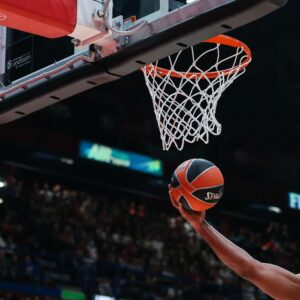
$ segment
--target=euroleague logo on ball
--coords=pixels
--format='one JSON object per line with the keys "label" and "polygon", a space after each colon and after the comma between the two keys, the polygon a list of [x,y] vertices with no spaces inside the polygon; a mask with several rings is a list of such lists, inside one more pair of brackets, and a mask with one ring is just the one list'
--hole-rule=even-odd
{"label": "euroleague logo on ball", "polygon": [[2,21],[6,20],[7,17],[4,13],[0,12],[0,21]]}

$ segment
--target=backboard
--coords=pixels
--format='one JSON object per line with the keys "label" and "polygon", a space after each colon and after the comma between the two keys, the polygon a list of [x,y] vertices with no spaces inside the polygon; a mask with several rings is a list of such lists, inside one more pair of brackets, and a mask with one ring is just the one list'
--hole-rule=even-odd
{"label": "backboard", "polygon": [[[42,43],[36,49],[36,54],[22,54],[21,61],[28,61],[31,55],[39,55],[47,58],[44,64],[35,67],[26,63],[22,72],[11,74],[7,71],[9,52],[9,47],[14,44],[14,40],[9,44],[6,33],[2,28],[0,57],[5,58],[6,65],[0,64],[2,72],[2,84],[7,85],[0,90],[0,124],[12,121],[94,87],[120,78],[138,70],[143,66],[166,57],[190,46],[217,35],[234,29],[254,21],[276,10],[285,4],[287,0],[174,0],[126,0],[120,1],[104,0],[76,0],[69,1],[68,5],[77,5],[77,16],[70,16],[70,22],[66,28],[74,28],[65,39],[42,39]],[[37,14],[45,14],[45,9],[41,7],[40,12],[32,11],[32,18],[40,19]],[[28,45],[38,37],[29,35],[25,39]],[[35,32],[43,36],[43,32],[34,28]],[[0,20],[1,25],[6,25],[5,20]],[[64,0],[55,0],[59,2],[64,6]],[[43,4],[49,0],[42,0]],[[61,28],[55,28],[62,32]]]}
{"label": "backboard", "polygon": [[68,37],[56,39],[48,39],[28,33],[23,32],[9,28],[1,27],[1,34],[4,49],[2,52],[3,59],[1,59],[1,67],[0,74],[3,74],[1,79],[2,85],[7,86],[11,84],[15,81],[25,76],[41,69],[74,54],[74,48],[71,42],[71,38]]}

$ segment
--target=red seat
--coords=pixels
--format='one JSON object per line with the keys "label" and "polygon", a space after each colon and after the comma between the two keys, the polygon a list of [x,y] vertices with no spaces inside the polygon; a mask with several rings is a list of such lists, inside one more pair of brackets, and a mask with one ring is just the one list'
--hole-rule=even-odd
{"label": "red seat", "polygon": [[16,29],[49,38],[55,38],[65,36],[73,32],[76,24],[77,14],[77,0],[27,0],[23,1],[17,0],[0,0],[0,25]]}

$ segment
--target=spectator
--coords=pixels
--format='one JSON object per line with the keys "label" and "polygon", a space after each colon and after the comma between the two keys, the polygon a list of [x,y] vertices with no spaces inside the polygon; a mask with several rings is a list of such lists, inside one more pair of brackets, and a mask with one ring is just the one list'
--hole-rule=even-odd
{"label": "spectator", "polygon": [[[22,180],[10,179],[7,197],[14,197],[26,204],[22,210],[4,206],[1,212],[3,216],[0,222],[0,280],[23,281],[32,284],[39,283],[43,286],[67,285],[80,287],[91,294],[95,292],[132,299],[161,299],[165,300],[198,299],[200,289],[204,299],[236,299],[236,289],[244,299],[265,299],[251,285],[244,283],[239,287],[237,277],[230,271],[221,265],[209,249],[187,224],[167,211],[159,211],[142,200],[132,199],[131,194],[122,199],[108,198],[64,187],[60,184],[51,185],[46,183],[40,185],[35,183],[31,193],[24,194]],[[230,238],[250,252],[255,252],[260,256],[264,255],[264,260],[283,265],[292,264],[297,268],[300,264],[299,259],[293,255],[300,249],[298,240],[293,237],[288,226],[275,223],[267,227],[267,239],[263,236],[264,225],[256,225],[261,227],[256,232],[245,222],[240,222],[220,217],[218,221],[222,228],[231,233]],[[283,253],[279,250],[283,247],[287,250]]]}
{"label": "spectator", "polygon": [[11,267],[6,255],[6,253],[4,251],[0,250],[0,279],[4,280],[5,279],[10,277],[10,267]]}

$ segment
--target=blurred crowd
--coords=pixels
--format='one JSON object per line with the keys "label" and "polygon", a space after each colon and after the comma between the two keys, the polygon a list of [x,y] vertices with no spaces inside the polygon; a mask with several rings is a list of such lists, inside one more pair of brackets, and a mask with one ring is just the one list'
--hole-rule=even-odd
{"label": "blurred crowd", "polygon": [[[162,208],[157,199],[155,204],[129,195],[107,196],[64,187],[58,184],[51,185],[42,183],[36,183],[29,187],[22,181],[9,177],[1,190],[0,221],[0,281],[19,282],[47,287],[68,286],[80,287],[88,296],[99,294],[115,297],[119,299],[146,300],[179,300],[183,299],[228,300],[238,299],[251,300],[268,298],[247,282],[237,277],[217,259],[208,247],[183,219],[178,216],[177,212],[171,209]],[[237,219],[218,215],[212,221],[226,236],[256,257],[266,262],[275,263],[292,271],[300,271],[300,264],[297,255],[300,248],[299,240],[293,238],[287,226],[274,222],[270,224],[248,224]]]}
{"label": "blurred crowd", "polygon": [[46,297],[33,296],[27,295],[22,294],[13,292],[5,292],[0,290],[0,300],[58,300],[58,299]]}

